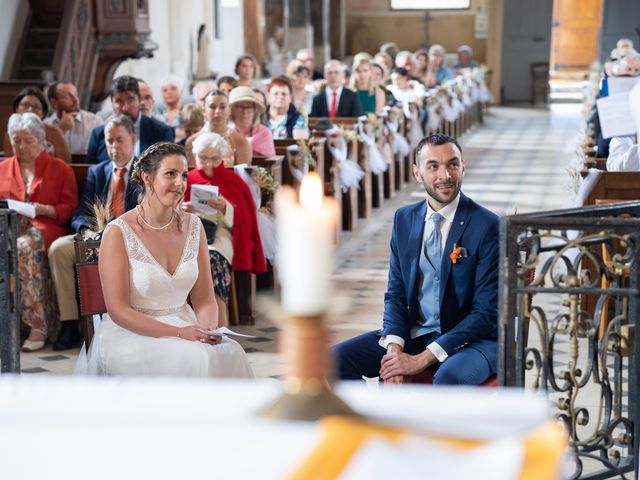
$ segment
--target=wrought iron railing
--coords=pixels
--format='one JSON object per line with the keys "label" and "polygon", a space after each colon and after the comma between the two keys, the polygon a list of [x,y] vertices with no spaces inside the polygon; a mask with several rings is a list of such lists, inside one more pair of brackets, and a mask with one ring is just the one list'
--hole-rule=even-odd
{"label": "wrought iron railing", "polygon": [[20,334],[19,303],[19,289],[17,255],[17,236],[16,232],[17,218],[15,212],[5,209],[0,209],[0,373],[20,373]]}
{"label": "wrought iron railing", "polygon": [[504,217],[501,224],[500,345],[499,378],[502,385],[530,388],[547,392],[557,418],[567,427],[570,448],[569,477],[595,479],[617,477],[628,478],[638,465],[638,416],[637,409],[639,344],[634,341],[634,329],[639,315],[640,201]]}

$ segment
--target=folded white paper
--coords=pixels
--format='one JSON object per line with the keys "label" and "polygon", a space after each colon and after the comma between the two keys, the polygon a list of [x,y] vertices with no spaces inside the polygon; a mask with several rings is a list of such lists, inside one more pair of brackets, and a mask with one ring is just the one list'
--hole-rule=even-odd
{"label": "folded white paper", "polygon": [[11,199],[4,199],[7,203],[8,208],[15,211],[19,214],[25,216],[29,218],[36,218],[36,210],[33,204]]}
{"label": "folded white paper", "polygon": [[209,185],[200,185],[196,184],[191,186],[191,204],[197,212],[208,214],[215,214],[217,210],[209,206],[207,202],[211,199],[217,199],[219,195],[219,189],[217,186]]}
{"label": "folded white paper", "polygon": [[249,338],[255,338],[255,336],[251,335],[244,334],[233,331],[226,327],[220,327],[216,329],[206,330],[200,330],[204,333],[209,335],[224,336],[233,336]]}
{"label": "folded white paper", "polygon": [[597,107],[603,138],[607,139],[616,136],[621,136],[632,135],[636,133],[636,127],[631,112],[629,104],[629,92],[619,94],[601,98],[596,101]]}

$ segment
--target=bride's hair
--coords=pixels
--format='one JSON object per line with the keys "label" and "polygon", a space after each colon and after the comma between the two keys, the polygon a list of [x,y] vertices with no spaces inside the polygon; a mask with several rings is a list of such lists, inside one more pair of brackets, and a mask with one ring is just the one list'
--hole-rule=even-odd
{"label": "bride's hair", "polygon": [[[139,192],[138,203],[140,204],[146,193],[146,188],[142,177],[142,173],[147,173],[153,180],[161,163],[165,157],[176,155],[186,158],[186,152],[183,146],[170,142],[158,142],[147,148],[140,156],[134,164],[130,181],[132,185],[140,188]],[[178,227],[181,230],[183,220],[180,212],[176,212],[178,219]]]}

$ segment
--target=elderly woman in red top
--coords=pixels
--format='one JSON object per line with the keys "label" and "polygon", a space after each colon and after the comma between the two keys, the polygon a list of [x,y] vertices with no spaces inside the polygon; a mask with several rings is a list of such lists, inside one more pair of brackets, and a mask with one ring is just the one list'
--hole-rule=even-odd
{"label": "elderly woman in red top", "polygon": [[29,203],[35,208],[35,218],[18,215],[18,254],[22,321],[31,327],[31,332],[22,349],[26,351],[33,351],[43,348],[47,336],[56,336],[53,326],[54,316],[45,311],[56,303],[44,297],[52,292],[46,259],[46,250],[55,239],[69,232],[69,221],[78,203],[77,188],[73,171],[65,162],[48,154],[44,149],[45,135],[44,124],[38,116],[32,113],[16,113],[9,118],[8,133],[15,155],[0,162],[0,199],[10,199]]}
{"label": "elderly woman in red top", "polygon": [[[193,141],[193,152],[196,157],[196,168],[190,171],[187,178],[187,187],[182,208],[187,211],[197,213],[200,217],[218,225],[212,238],[208,238],[210,259],[216,297],[219,309],[220,326],[225,323],[226,313],[225,304],[228,304],[231,270],[249,271],[256,274],[266,272],[266,266],[257,221],[256,207],[249,189],[240,177],[224,166],[223,159],[228,153],[229,148],[224,138],[212,131],[200,135]],[[207,204],[211,213],[203,212],[192,200],[192,189],[193,185],[212,185],[218,187],[219,197],[208,199]]]}

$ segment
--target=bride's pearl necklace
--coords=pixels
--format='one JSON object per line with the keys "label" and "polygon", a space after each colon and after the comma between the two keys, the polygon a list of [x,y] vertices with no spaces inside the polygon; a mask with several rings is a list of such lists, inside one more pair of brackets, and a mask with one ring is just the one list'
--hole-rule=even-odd
{"label": "bride's pearl necklace", "polygon": [[141,206],[137,204],[136,208],[138,215],[144,224],[150,228],[157,231],[160,231],[165,229],[173,222],[175,214],[175,210],[172,210],[172,214],[170,219],[168,223],[163,226],[159,227],[156,227],[147,222],[147,220],[145,219],[143,214],[144,212]]}

